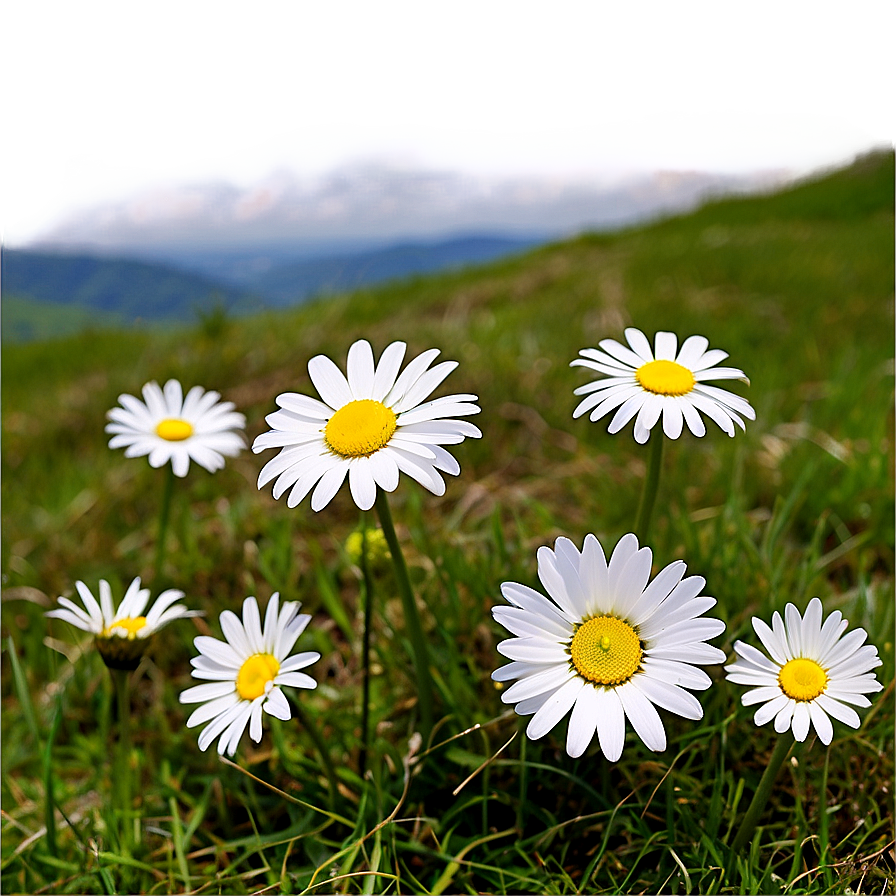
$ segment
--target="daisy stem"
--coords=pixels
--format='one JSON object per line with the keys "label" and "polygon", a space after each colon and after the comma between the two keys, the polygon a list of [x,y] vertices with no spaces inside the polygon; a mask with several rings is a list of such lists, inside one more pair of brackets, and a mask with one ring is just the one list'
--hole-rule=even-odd
{"label": "daisy stem", "polygon": [[131,768],[130,764],[131,752],[129,671],[121,669],[110,669],[116,693],[118,716],[118,734],[117,767],[113,784],[113,791],[117,798],[120,820],[120,849],[127,856],[131,855],[130,816],[132,807]]}
{"label": "daisy stem", "polygon": [[395,530],[386,494],[383,490],[378,488],[375,503],[382,530],[390,549],[396,573],[396,578],[403,605],[405,620],[413,651],[418,693],[418,701],[420,708],[422,733],[426,739],[431,731],[433,722],[433,707],[432,688],[428,652],[406,565]]}
{"label": "daisy stem", "polygon": [[731,848],[734,855],[738,855],[751,840],[760,815],[770,795],[776,777],[794,742],[792,737],[786,735],[779,737],[771,757],[744,817],[739,830],[732,844]]}
{"label": "daisy stem", "polygon": [[645,544],[648,535],[652,513],[657,495],[662,459],[662,455],[664,438],[662,432],[654,432],[651,435],[646,474],[638,507],[634,531],[642,545]]}
{"label": "daisy stem", "polygon": [[361,533],[362,537],[360,561],[364,586],[364,615],[362,649],[362,716],[361,720],[362,740],[359,762],[360,776],[363,780],[365,774],[369,744],[370,675],[370,634],[374,594],[372,577],[370,573],[367,551],[367,513],[361,513]]}
{"label": "daisy stem", "polygon": [[173,467],[169,464],[166,469],[161,502],[156,550],[154,582],[158,585],[162,572],[165,554],[166,539],[169,519],[174,476]]}

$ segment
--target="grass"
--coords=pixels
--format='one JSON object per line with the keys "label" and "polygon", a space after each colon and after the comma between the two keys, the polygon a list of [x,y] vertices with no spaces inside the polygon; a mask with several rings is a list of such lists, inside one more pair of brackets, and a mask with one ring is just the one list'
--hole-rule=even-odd
{"label": "grass", "polygon": [[[893,440],[893,155],[879,153],[829,177],[768,197],[722,200],[689,215],[614,234],[588,235],[481,268],[365,290],[287,312],[169,331],[101,332],[3,349],[2,884],[3,892],[402,893],[824,893],[893,892],[894,567]],[[869,632],[885,663],[876,673],[885,685],[857,732],[838,724],[829,749],[811,736],[785,763],[751,848],[740,856],[726,851],[774,746],[775,732],[760,728],[716,667],[699,724],[662,713],[670,747],[654,755],[630,733],[621,761],[610,765],[594,749],[576,761],[564,753],[565,726],[532,743],[490,679],[504,632],[490,617],[503,580],[536,585],[535,550],[564,534],[578,543],[591,531],[608,547],[632,527],[647,455],[629,435],[570,417],[584,373],[567,365],[583,349],[628,326],[704,334],[748,372],[757,420],[731,441],[717,429],[667,444],[651,539],[657,569],[679,557],[706,580],[728,630],[714,642],[729,654],[736,638],[751,638],[750,618],[817,597]],[[344,491],[319,515],[305,502],[293,511],[254,486],[263,457],[246,452],[213,477],[195,466],[173,494],[168,559],[159,582],[152,579],[161,474],[106,447],[105,412],[151,378],[216,388],[246,414],[249,440],[260,433],[280,391],[312,392],[306,361],[320,351],[343,363],[348,344],[364,335],[378,351],[402,338],[414,354],[434,345],[461,364],[443,390],[479,394],[483,437],[455,449],[463,471],[440,500],[405,479],[391,501],[429,643],[439,708],[432,741],[417,744],[414,679],[399,599],[387,567],[372,569],[379,606],[371,647],[372,745],[360,776],[362,575],[345,548],[360,515]],[[256,593],[263,604],[274,590],[314,615],[301,648],[320,650],[316,690],[299,694],[304,718],[322,736],[340,778],[335,802],[307,727],[270,719],[260,745],[244,738],[233,765],[199,750],[176,695],[187,686],[195,634],[220,634],[217,613]],[[118,594],[138,574],[154,589],[177,586],[206,617],[171,626],[132,678],[133,775],[142,836],[132,857],[118,850],[107,796],[114,775],[115,697],[106,670],[86,639],[43,613],[78,580],[109,579]]]}

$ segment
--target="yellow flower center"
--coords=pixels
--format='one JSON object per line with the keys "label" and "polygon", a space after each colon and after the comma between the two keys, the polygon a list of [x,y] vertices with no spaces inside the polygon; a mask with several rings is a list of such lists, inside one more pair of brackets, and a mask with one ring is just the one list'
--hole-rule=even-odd
{"label": "yellow flower center", "polygon": [[689,393],[694,387],[696,381],[692,372],[687,368],[673,361],[667,360],[654,360],[643,365],[635,371],[635,376],[639,384],[646,390],[655,394],[677,396]]}
{"label": "yellow flower center", "polygon": [[796,658],[786,663],[781,669],[778,676],[779,685],[786,695],[797,701],[810,701],[821,695],[825,691],[827,683],[827,676],[825,672],[815,661],[805,658]]}
{"label": "yellow flower center", "polygon": [[396,430],[397,420],[395,413],[379,401],[368,399],[351,401],[334,413],[327,423],[324,432],[324,439],[328,447],[336,454],[346,458],[368,456],[383,448],[389,441]]}
{"label": "yellow flower center", "polygon": [[140,615],[139,617],[127,618],[121,619],[104,628],[100,636],[106,638],[112,637],[112,630],[122,628],[126,630],[128,639],[135,639],[136,633],[146,625],[146,617]]}
{"label": "yellow flower center", "polygon": [[280,664],[271,654],[264,654],[258,653],[251,656],[243,663],[237,675],[236,686],[239,696],[245,700],[252,700],[266,693],[268,686],[279,672]]}
{"label": "yellow flower center", "polygon": [[577,629],[571,642],[570,649],[573,664],[580,675],[590,681],[604,685],[618,685],[628,680],[639,667],[642,656],[641,643],[635,630],[627,623],[615,617],[599,615],[588,620]]}
{"label": "yellow flower center", "polygon": [[155,430],[156,434],[161,438],[170,441],[181,441],[186,439],[193,435],[194,430],[192,424],[184,420],[176,418],[166,418],[158,423]]}

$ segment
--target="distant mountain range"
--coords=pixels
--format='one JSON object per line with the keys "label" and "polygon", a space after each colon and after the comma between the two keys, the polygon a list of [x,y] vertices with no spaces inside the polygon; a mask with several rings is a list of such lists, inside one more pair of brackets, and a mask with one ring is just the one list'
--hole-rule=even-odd
{"label": "distant mountain range", "polygon": [[4,249],[0,252],[0,281],[3,285],[2,334],[5,342],[44,337],[81,328],[92,322],[101,325],[186,321],[195,319],[201,311],[220,305],[233,315],[296,304],[313,296],[342,292],[392,279],[490,261],[529,248],[542,240],[482,235],[467,235],[439,242],[402,244],[380,249],[300,260],[276,246],[267,251],[261,246],[249,252],[181,252],[180,267],[148,261],[74,253]]}

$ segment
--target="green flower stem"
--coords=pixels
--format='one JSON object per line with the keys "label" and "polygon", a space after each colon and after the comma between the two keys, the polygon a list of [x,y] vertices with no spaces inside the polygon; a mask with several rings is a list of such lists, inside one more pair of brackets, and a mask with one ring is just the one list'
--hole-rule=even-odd
{"label": "green flower stem", "polygon": [[362,739],[359,761],[360,775],[362,779],[365,775],[369,742],[370,677],[370,644],[372,613],[374,597],[373,579],[370,572],[367,544],[367,513],[361,513],[361,531],[362,537],[360,562],[364,587],[364,615],[362,649],[362,717],[361,721]]}
{"label": "green flower stem", "polygon": [[123,855],[131,856],[133,840],[131,834],[132,792],[131,769],[130,761],[131,753],[129,673],[126,669],[110,669],[116,692],[118,715],[118,737],[115,774],[112,787],[120,817],[119,833],[121,841],[119,845]]}
{"label": "green flower stem", "polygon": [[382,529],[391,553],[395,569],[397,582],[404,609],[405,622],[412,645],[421,718],[421,731],[426,741],[432,729],[433,719],[433,693],[428,652],[406,565],[395,530],[386,493],[378,487],[375,504]]}
{"label": "green flower stem", "polygon": [[657,494],[661,467],[664,436],[661,430],[657,431],[655,426],[649,441],[649,451],[646,474],[639,503],[634,531],[642,545],[646,544],[653,510]]}
{"label": "green flower stem", "polygon": [[293,699],[292,703],[297,719],[311,738],[320,756],[328,781],[331,808],[335,807],[338,790],[338,778],[326,744],[316,726],[310,722],[308,718],[297,699]]}
{"label": "green flower stem", "polygon": [[776,777],[794,742],[793,738],[789,734],[779,737],[771,757],[741,824],[740,828],[731,846],[732,852],[737,856],[751,840],[760,815],[768,800]]}
{"label": "green flower stem", "polygon": [[166,543],[174,476],[173,468],[170,463],[166,465],[165,477],[161,501],[155,563],[154,584],[158,587],[164,563]]}

